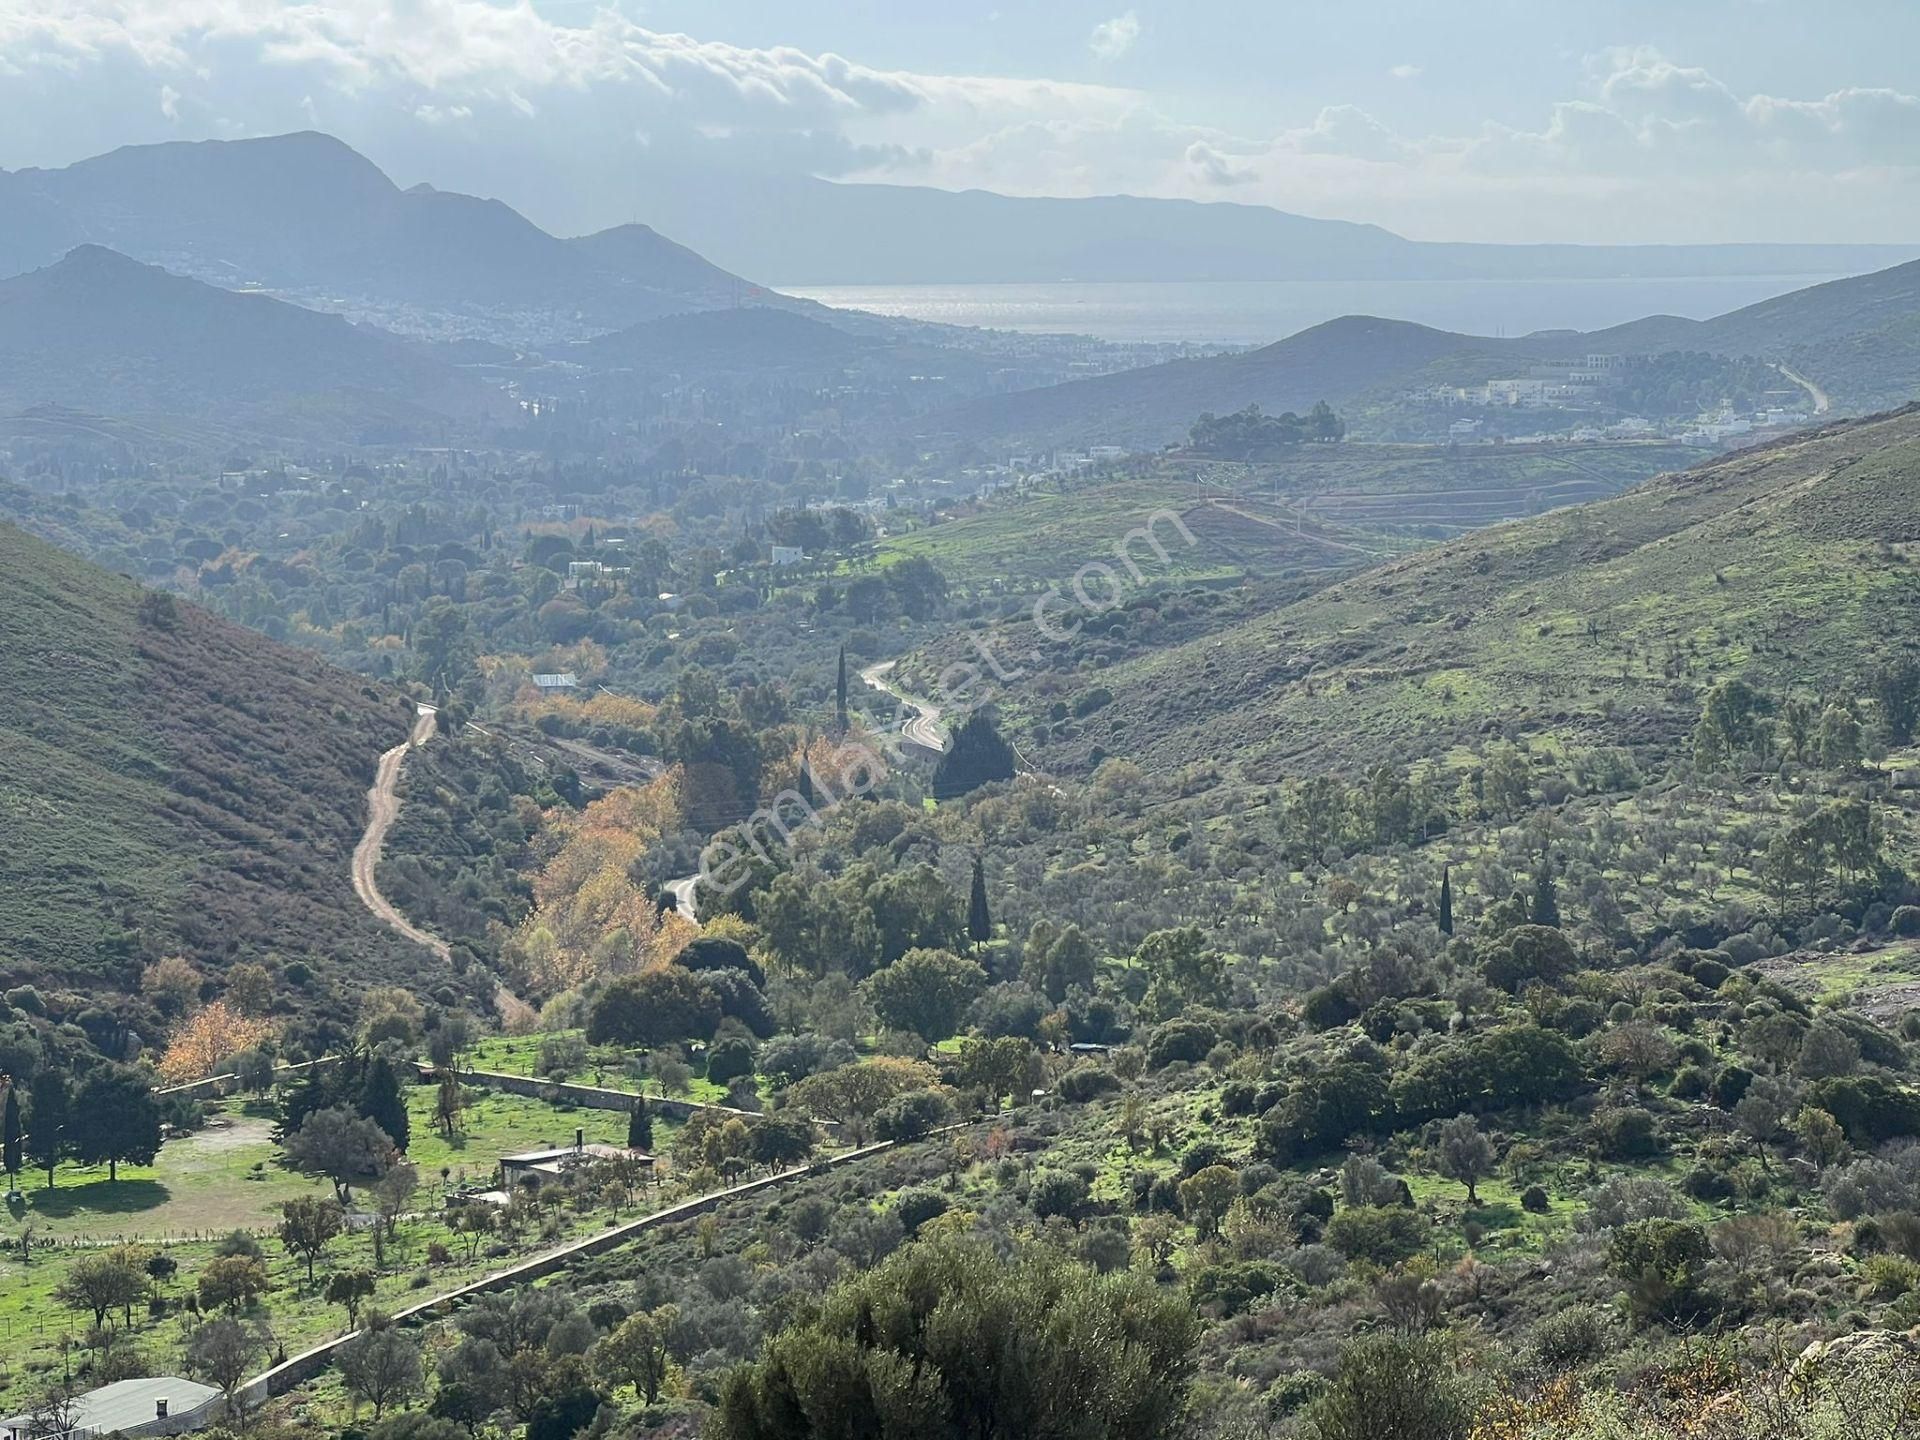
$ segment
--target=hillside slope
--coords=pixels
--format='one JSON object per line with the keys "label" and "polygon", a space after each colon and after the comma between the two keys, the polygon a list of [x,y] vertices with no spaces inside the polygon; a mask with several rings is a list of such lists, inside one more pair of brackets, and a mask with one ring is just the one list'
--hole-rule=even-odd
{"label": "hillside slope", "polygon": [[13,528],[0,527],[0,825],[0,970],[10,981],[130,991],[144,962],[178,952],[212,973],[242,958],[307,964],[315,1002],[332,1008],[341,992],[384,980],[429,985],[440,981],[423,953],[378,926],[352,895],[348,861],[366,819],[366,796],[379,754],[407,734],[412,708],[403,698],[329,667],[317,658],[136,586]]}
{"label": "hillside slope", "polygon": [[133,261],[108,249],[80,246],[55,265],[0,282],[0,412],[49,404],[109,415],[212,419],[254,434],[367,443],[389,440],[428,440],[497,423],[512,413],[505,399],[452,366],[391,335],[258,295],[237,294]]}
{"label": "hillside slope", "polygon": [[1366,762],[1392,752],[1434,754],[1488,732],[1538,733],[1589,746],[1680,736],[1696,720],[1705,688],[1730,674],[1817,694],[1857,690],[1873,657],[1911,643],[1920,616],[1920,406],[1896,414],[1832,427],[1653,480],[1617,498],[1483,531],[1375,568],[1234,629],[1117,666],[1101,676],[1115,701],[1047,757],[1054,765],[1084,764],[1097,751],[1170,767],[1204,758],[1229,757],[1250,779],[1326,765]]}

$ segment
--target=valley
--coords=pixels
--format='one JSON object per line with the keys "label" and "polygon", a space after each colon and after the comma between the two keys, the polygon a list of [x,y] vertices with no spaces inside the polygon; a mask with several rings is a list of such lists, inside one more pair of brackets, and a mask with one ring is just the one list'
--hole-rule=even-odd
{"label": "valley", "polygon": [[[1886,265],[1712,315],[1495,337],[1352,313],[1255,346],[990,330],[837,309],[768,290],[651,227],[676,213],[568,239],[495,200],[393,180],[340,140],[311,134],[131,147],[59,168],[0,172],[0,1299],[0,1412],[24,1435],[77,1433],[86,1398],[124,1381],[211,1387],[197,1427],[276,1440],[921,1440],[1800,1440],[1908,1433],[1920,1384],[1920,263],[1893,247],[1774,246],[1742,252],[1762,279],[1815,254]],[[1022,223],[966,255],[926,232],[902,275],[1021,264],[1250,266],[1263,235],[1334,277],[1727,272],[1721,247],[1460,246],[1254,207],[810,182],[786,184],[793,274],[824,274],[818,214],[864,215],[845,255],[902,249],[896,227],[994,213]]]}

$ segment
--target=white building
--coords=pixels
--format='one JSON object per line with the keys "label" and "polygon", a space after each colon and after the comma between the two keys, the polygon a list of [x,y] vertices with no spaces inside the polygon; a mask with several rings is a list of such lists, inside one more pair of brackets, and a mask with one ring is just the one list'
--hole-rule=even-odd
{"label": "white building", "polygon": [[[129,1436],[176,1435],[197,1431],[213,1423],[225,1411],[221,1395],[214,1387],[175,1377],[150,1377],[119,1381],[81,1395],[73,1401],[67,1440],[116,1433]],[[0,1440],[22,1440],[45,1434],[31,1413],[0,1418]]]}
{"label": "white building", "polygon": [[771,562],[776,568],[801,564],[806,558],[801,546],[771,545]]}

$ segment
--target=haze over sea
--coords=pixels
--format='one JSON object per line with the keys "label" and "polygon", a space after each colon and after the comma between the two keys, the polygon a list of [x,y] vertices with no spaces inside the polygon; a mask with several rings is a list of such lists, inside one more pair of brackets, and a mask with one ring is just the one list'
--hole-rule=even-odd
{"label": "haze over sea", "polygon": [[1594,280],[1330,281],[1264,281],[913,285],[780,288],[827,305],[944,323],[1017,331],[1078,333],[1118,342],[1198,342],[1252,345],[1269,343],[1343,314],[1370,314],[1473,334],[1514,336],[1545,329],[1593,330],[1663,312],[1701,320],[1837,276],[1815,274]]}

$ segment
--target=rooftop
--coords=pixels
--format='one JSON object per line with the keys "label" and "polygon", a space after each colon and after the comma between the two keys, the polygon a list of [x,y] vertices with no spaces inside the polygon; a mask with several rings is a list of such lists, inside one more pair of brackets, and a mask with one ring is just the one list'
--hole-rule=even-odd
{"label": "rooftop", "polygon": [[[79,1396],[74,1403],[74,1428],[78,1432],[132,1430],[156,1419],[157,1401],[167,1399],[170,1417],[178,1418],[220,1395],[214,1387],[175,1377],[150,1377],[119,1381]],[[24,1435],[31,1425],[31,1415],[21,1414],[0,1419],[0,1434]]]}

